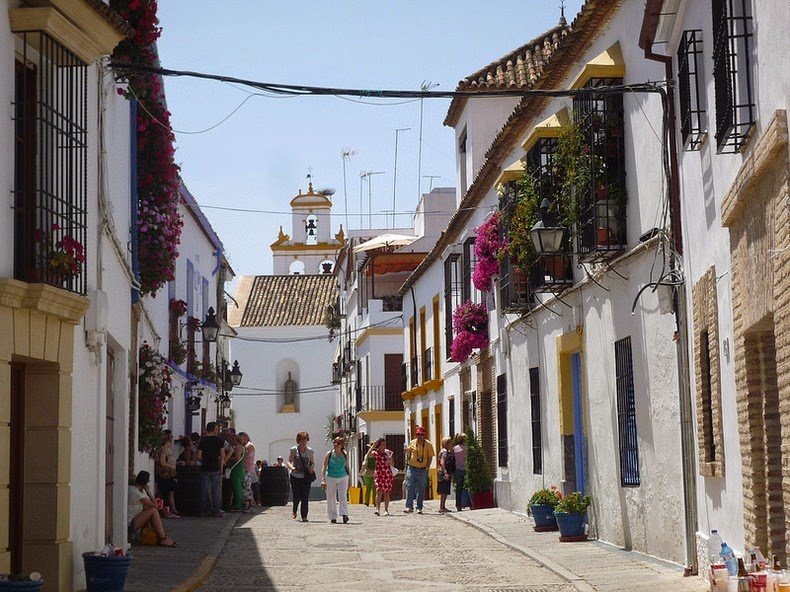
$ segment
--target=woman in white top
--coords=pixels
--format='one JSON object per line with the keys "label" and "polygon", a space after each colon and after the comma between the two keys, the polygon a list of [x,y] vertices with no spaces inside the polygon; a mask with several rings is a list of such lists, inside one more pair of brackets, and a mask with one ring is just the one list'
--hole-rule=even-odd
{"label": "woman in white top", "polygon": [[166,535],[156,502],[151,492],[149,484],[150,474],[146,471],[140,471],[136,477],[133,485],[129,486],[128,512],[129,520],[128,528],[129,536],[146,526],[150,527],[156,532],[159,546],[173,547],[177,546],[176,542]]}

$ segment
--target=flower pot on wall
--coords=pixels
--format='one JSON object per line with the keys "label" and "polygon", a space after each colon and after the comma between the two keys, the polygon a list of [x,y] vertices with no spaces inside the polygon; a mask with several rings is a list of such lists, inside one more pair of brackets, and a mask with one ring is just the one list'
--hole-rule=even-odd
{"label": "flower pot on wall", "polygon": [[492,508],[496,507],[494,503],[493,492],[483,492],[479,493],[471,493],[472,507],[473,510],[482,509]]}
{"label": "flower pot on wall", "polygon": [[530,507],[530,512],[535,521],[535,525],[534,529],[539,532],[546,531],[556,531],[558,528],[557,522],[554,513],[554,506],[547,504],[532,504]]}
{"label": "flower pot on wall", "polygon": [[554,512],[554,513],[560,533],[560,540],[564,542],[569,541],[575,541],[586,540],[585,527],[587,519],[586,511],[583,513],[576,513]]}

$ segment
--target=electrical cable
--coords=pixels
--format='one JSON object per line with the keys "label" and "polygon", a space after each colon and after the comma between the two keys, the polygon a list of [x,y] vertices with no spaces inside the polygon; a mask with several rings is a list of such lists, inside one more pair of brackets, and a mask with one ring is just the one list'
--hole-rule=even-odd
{"label": "electrical cable", "polygon": [[[244,336],[227,333],[219,333],[223,337],[233,338],[233,340],[262,343],[295,343],[326,340],[328,339],[328,335],[299,338],[260,338],[248,336]],[[360,333],[370,328],[377,327],[383,327],[392,326],[394,322],[401,322],[404,316],[400,315],[380,322],[368,325],[364,327],[348,331],[344,335]]]}

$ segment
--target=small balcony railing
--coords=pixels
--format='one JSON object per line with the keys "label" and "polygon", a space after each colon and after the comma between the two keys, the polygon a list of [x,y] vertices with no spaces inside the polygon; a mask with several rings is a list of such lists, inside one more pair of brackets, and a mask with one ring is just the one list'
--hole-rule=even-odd
{"label": "small balcony railing", "polygon": [[574,284],[572,256],[568,254],[542,256],[535,264],[533,275],[534,292],[557,292]]}
{"label": "small balcony railing", "polygon": [[339,362],[335,362],[332,366],[332,384],[340,384],[341,380],[342,374],[341,364]]}
{"label": "small balcony railing", "polygon": [[397,389],[387,388],[386,386],[379,385],[375,386],[358,387],[358,411],[403,411],[403,401],[400,393]]}
{"label": "small balcony railing", "polygon": [[432,365],[433,355],[433,351],[431,347],[430,347],[425,350],[423,357],[423,383],[433,379],[433,369]]}
{"label": "small balcony railing", "polygon": [[357,413],[363,410],[363,389],[361,386],[357,386],[355,390],[355,407]]}
{"label": "small balcony railing", "polygon": [[411,388],[415,388],[420,384],[419,379],[420,360],[420,356],[414,356],[411,360],[410,370],[411,372],[411,380],[410,382]]}

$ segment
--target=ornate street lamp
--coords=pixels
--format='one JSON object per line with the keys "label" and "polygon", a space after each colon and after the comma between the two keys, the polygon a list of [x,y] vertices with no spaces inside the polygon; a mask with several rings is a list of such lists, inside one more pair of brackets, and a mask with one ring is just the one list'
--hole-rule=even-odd
{"label": "ornate street lamp", "polygon": [[239,386],[241,383],[243,375],[240,369],[238,361],[234,361],[232,370],[230,372],[230,379],[233,386]]}
{"label": "ornate street lamp", "polygon": [[233,380],[232,373],[228,364],[226,360],[223,363],[222,377],[223,387],[225,391],[230,392],[235,384]]}
{"label": "ornate street lamp", "polygon": [[217,341],[219,330],[219,325],[217,321],[213,307],[209,307],[206,318],[203,322],[201,326],[202,335],[205,342],[213,343]]}
{"label": "ornate street lamp", "polygon": [[562,226],[557,225],[556,216],[549,211],[550,205],[550,201],[545,197],[540,204],[540,215],[539,219],[530,231],[530,237],[537,254],[540,255],[548,255],[560,253],[565,230]]}

